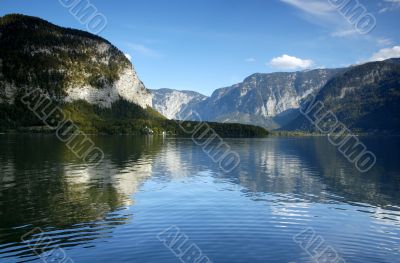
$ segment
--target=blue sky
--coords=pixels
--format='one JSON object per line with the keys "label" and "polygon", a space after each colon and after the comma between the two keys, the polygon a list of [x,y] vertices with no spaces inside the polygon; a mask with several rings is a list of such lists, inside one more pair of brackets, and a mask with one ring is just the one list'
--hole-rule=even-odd
{"label": "blue sky", "polygon": [[[193,90],[209,95],[216,89],[234,84],[243,80],[246,76],[258,72],[290,71],[324,67],[339,67],[371,60],[377,60],[400,55],[400,0],[359,0],[360,4],[376,19],[376,27],[367,34],[360,34],[352,22],[327,0],[170,0],[115,1],[107,0],[87,0],[107,18],[107,26],[100,34],[130,56],[139,76],[149,89],[165,88]],[[86,25],[81,23],[57,0],[0,0],[0,15],[11,13],[21,13],[41,17],[58,25],[86,30]]]}

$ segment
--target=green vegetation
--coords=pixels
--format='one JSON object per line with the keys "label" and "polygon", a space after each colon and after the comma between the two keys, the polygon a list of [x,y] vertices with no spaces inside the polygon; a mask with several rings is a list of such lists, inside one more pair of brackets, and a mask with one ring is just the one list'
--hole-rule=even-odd
{"label": "green vegetation", "polygon": [[[59,104],[53,106],[59,106],[63,111],[66,117],[74,122],[83,132],[91,134],[132,134],[139,135],[143,133],[145,127],[151,128],[155,134],[161,134],[165,131],[168,135],[181,136],[191,136],[191,133],[186,133],[181,127],[181,125],[189,131],[201,123],[192,121],[179,123],[181,122],[167,119],[151,108],[143,109],[139,106],[121,99],[113,104],[111,108],[107,109],[91,105],[84,101],[77,101],[73,103]],[[2,121],[0,124],[0,131],[5,132],[9,131],[52,132],[44,126],[44,123],[37,117],[23,104],[16,100],[19,106],[4,104],[0,104],[0,118]],[[260,137],[267,136],[268,132],[264,128],[248,125],[208,122],[201,128],[202,132],[207,127],[211,128],[207,134],[210,135],[215,132],[222,137]]]}
{"label": "green vegetation", "polygon": [[[118,79],[120,72],[131,64],[124,54],[106,40],[102,38],[83,31],[60,27],[38,18],[21,15],[13,14],[0,17],[0,57],[2,61],[1,65],[0,84],[5,83],[12,84],[20,89],[27,86],[32,87],[39,87],[53,97],[61,97],[65,95],[65,90],[69,87],[90,85],[100,89],[111,84]],[[5,95],[0,93],[0,98]]]}
{"label": "green vegetation", "polygon": [[[352,67],[331,79],[321,90],[317,95],[315,101],[322,102],[324,106],[321,115],[330,111],[336,116],[338,120],[353,132],[358,134],[375,133],[400,134],[400,128],[400,59],[392,59],[379,62],[374,62]],[[281,128],[281,130],[312,132],[318,132],[316,126],[303,116],[299,115],[294,121]],[[329,125],[330,120],[326,119],[324,121]],[[319,125],[324,125],[324,122],[320,122]]]}
{"label": "green vegetation", "polygon": [[[155,134],[161,134],[165,132],[170,135],[181,136],[192,136],[188,134],[180,127],[180,123],[177,121],[167,119],[150,107],[145,110],[138,106],[123,100],[121,100],[111,105],[111,109],[106,109],[90,105],[86,102],[82,101],[63,105],[62,107],[66,115],[84,131],[90,133],[121,134],[142,134],[145,127],[151,128]],[[265,129],[249,125],[212,123],[206,123],[222,137],[254,137],[265,136],[269,133]],[[181,125],[193,127],[199,124],[198,122],[183,122]]]}
{"label": "green vegetation", "polygon": [[272,136],[287,137],[294,137],[311,136],[321,136],[321,134],[320,133],[303,131],[289,131],[273,130],[275,131],[271,131],[270,135]]}

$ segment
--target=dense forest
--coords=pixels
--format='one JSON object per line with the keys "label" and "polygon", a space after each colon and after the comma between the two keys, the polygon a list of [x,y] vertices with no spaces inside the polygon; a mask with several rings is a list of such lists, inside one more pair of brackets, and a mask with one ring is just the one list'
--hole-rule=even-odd
{"label": "dense forest", "polygon": [[[121,100],[114,103],[110,109],[98,107],[90,104],[84,101],[78,101],[71,103],[56,104],[53,106],[61,108],[66,118],[70,120],[79,127],[81,131],[88,133],[115,134],[133,134],[137,135],[145,133],[145,128],[147,127],[153,130],[156,135],[164,132],[168,135],[191,137],[194,132],[186,132],[195,130],[194,127],[199,127],[204,123],[190,121],[186,122],[182,122],[174,120],[169,120],[151,108],[143,109],[139,106],[124,100]],[[32,112],[20,100],[16,100],[16,105],[0,104],[0,131],[5,132],[53,132]],[[260,137],[269,135],[268,131],[263,128],[254,126],[230,123],[222,123],[206,122],[202,129],[210,126],[209,135],[215,132],[222,137]]]}
{"label": "dense forest", "polygon": [[[73,85],[88,85],[99,88],[109,85],[117,80],[119,72],[130,63],[124,54],[106,40],[102,38],[83,31],[60,27],[38,18],[14,14],[0,17],[0,57],[2,61],[0,83],[11,83],[18,88],[28,86],[41,88],[56,98],[63,96],[67,87]],[[92,62],[95,57],[97,63]],[[102,46],[105,50],[99,50]]]}

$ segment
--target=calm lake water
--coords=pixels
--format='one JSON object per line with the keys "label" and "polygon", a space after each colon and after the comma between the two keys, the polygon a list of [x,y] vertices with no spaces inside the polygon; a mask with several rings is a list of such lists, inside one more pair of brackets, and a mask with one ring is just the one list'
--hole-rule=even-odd
{"label": "calm lake water", "polygon": [[[323,245],[332,247],[345,262],[400,262],[400,138],[361,138],[367,147],[377,155],[377,164],[369,173],[361,174],[324,138],[291,138],[231,139],[226,141],[240,156],[240,167],[226,174],[191,139],[184,139],[119,136],[101,136],[92,138],[105,154],[105,160],[97,167],[88,167],[71,153],[65,145],[52,136],[34,135],[0,135],[0,230],[0,262],[49,261],[48,255],[61,248],[75,262],[182,262],[156,235],[173,225],[190,239],[186,244],[196,244],[203,254],[213,262],[314,262],[312,256],[295,242],[294,237],[306,229],[312,229]],[[38,233],[37,226],[44,232]]]}

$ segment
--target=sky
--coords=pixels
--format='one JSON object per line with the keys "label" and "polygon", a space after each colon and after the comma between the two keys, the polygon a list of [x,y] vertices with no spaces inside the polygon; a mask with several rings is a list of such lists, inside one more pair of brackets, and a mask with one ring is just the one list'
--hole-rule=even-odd
{"label": "sky", "polygon": [[[167,0],[132,0],[128,1],[94,0],[0,0],[0,16],[10,13],[19,13],[40,17],[60,26],[88,30],[88,19],[79,19],[66,4],[72,5],[79,3],[92,6],[98,10],[93,15],[98,14],[105,26],[101,32],[94,32],[108,40],[125,53],[131,60],[139,76],[148,89],[166,88],[182,90],[193,90],[209,96],[215,89],[232,85],[241,81],[246,77],[254,73],[262,73],[341,67],[392,57],[400,57],[400,0]],[[347,7],[356,6],[361,13],[346,13]],[[348,6],[344,8],[338,4],[345,1]]]}

